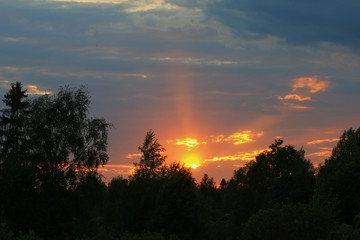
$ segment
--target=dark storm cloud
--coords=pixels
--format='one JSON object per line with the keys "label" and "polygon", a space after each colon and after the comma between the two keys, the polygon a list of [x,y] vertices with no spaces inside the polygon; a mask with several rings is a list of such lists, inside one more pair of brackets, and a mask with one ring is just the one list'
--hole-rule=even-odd
{"label": "dark storm cloud", "polygon": [[[248,0],[241,1],[235,0],[223,0],[207,5],[207,11],[209,15],[214,16],[225,25],[230,27],[235,33],[242,37],[250,39],[255,39],[264,38],[270,35],[285,40],[288,44],[307,45],[317,45],[324,42],[346,46],[358,52],[360,51],[360,29],[358,24],[360,21],[360,2],[351,0],[339,1],[334,0],[324,1],[311,1],[307,0],[303,1],[269,0],[254,1]],[[195,4],[191,2],[190,6]]]}

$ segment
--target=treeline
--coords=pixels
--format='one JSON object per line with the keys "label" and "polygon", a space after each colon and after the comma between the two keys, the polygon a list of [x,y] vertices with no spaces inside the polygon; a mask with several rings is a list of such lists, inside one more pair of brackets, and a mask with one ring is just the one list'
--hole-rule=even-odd
{"label": "treeline", "polygon": [[206,240],[241,239],[245,240],[262,239],[360,239],[360,129],[345,131],[334,148],[331,156],[317,169],[305,158],[303,149],[298,150],[279,139],[269,146],[269,150],[258,155],[255,160],[236,170],[229,181],[222,180],[219,187],[207,174],[197,184],[189,169],[178,163],[165,164],[164,150],[152,131],[147,132],[144,141],[138,148],[142,155],[133,175],[128,178],[119,177],[112,179],[107,186],[97,171],[98,167],[107,163],[107,134],[112,125],[102,119],[89,117],[88,109],[90,102],[85,88],[61,88],[57,94],[50,96],[38,96],[30,100],[19,82],[13,84],[4,98],[5,108],[1,110],[0,123],[0,240],[101,240],[179,240],[202,239]]}

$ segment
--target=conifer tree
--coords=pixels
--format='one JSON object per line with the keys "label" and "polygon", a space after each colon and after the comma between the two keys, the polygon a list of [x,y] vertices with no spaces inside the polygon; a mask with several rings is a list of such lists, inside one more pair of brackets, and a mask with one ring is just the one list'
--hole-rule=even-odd
{"label": "conifer tree", "polygon": [[0,125],[0,143],[1,153],[0,163],[4,163],[10,161],[14,164],[19,164],[20,158],[20,154],[25,150],[23,147],[27,140],[26,122],[29,115],[28,108],[30,103],[27,98],[29,96],[26,94],[27,90],[23,90],[23,85],[19,82],[15,83],[11,84],[11,87],[9,91],[4,97],[3,101],[7,108],[1,110]]}

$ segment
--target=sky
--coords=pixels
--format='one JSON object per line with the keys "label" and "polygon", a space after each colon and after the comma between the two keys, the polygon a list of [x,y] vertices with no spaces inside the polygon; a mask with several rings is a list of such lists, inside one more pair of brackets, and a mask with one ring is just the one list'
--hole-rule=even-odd
{"label": "sky", "polygon": [[90,116],[104,118],[114,126],[109,133],[109,163],[100,169],[107,182],[119,175],[127,177],[133,169],[133,163],[140,161],[138,147],[142,144],[147,131],[154,130],[159,143],[166,149],[167,163],[179,161],[192,168],[192,174],[199,182],[205,172],[219,184],[222,178],[228,180],[233,176],[233,172],[255,158],[278,138],[298,149],[304,148],[306,157],[316,166],[328,158],[344,130],[360,127],[360,13],[360,2],[355,0],[334,1],[234,0],[0,0],[0,96],[5,95],[11,82],[21,81],[30,95],[53,94],[62,86],[68,85],[72,87],[86,86],[91,97]]}

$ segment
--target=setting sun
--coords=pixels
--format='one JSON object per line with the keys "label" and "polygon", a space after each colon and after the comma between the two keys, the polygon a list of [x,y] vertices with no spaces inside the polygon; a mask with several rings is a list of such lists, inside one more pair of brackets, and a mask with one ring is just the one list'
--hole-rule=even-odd
{"label": "setting sun", "polygon": [[199,155],[194,153],[190,153],[185,155],[182,157],[182,163],[184,163],[185,167],[191,168],[194,169],[198,168],[201,164],[201,159]]}

